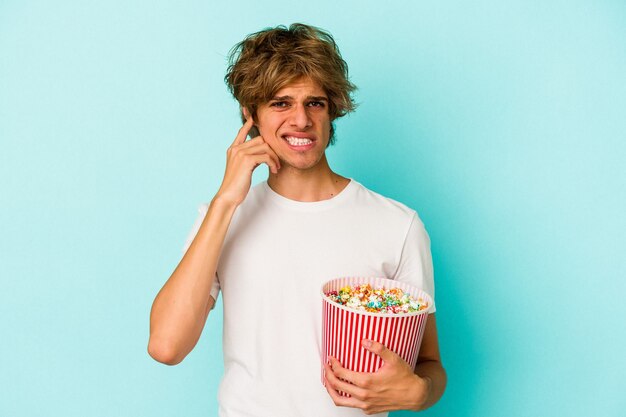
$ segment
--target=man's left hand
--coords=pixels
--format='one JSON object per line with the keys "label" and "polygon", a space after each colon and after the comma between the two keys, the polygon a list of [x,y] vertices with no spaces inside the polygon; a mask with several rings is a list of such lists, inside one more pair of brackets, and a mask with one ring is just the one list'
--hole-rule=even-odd
{"label": "man's left hand", "polygon": [[[362,345],[365,349],[380,356],[384,363],[375,373],[361,373],[352,371],[345,368],[334,358],[330,358],[331,364],[325,364],[326,374],[326,389],[337,406],[360,408],[368,415],[383,412],[397,410],[410,410],[417,411],[422,408],[428,397],[431,383],[429,379],[419,377],[403,359],[380,343],[363,339]],[[343,391],[352,397],[341,396],[338,391]]]}

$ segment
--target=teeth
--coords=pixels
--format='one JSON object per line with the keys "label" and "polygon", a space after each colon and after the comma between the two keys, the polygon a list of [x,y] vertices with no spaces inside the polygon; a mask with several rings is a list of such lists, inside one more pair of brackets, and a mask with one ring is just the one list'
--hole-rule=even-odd
{"label": "teeth", "polygon": [[299,138],[287,136],[285,138],[291,146],[303,146],[312,143],[312,140],[305,138]]}

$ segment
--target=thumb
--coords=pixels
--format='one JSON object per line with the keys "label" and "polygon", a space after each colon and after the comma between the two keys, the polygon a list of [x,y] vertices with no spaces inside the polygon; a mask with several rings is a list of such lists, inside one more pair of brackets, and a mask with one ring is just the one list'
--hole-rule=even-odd
{"label": "thumb", "polygon": [[378,342],[366,339],[362,340],[362,346],[367,350],[381,357],[384,362],[390,362],[396,359],[398,355],[392,351],[388,349],[382,344]]}

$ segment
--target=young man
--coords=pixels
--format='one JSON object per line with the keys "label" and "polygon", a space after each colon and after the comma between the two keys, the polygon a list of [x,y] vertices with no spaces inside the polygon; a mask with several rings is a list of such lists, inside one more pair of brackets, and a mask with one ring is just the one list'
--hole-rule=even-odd
{"label": "young man", "polygon": [[[325,151],[334,138],[333,121],[354,109],[347,67],[330,35],[314,27],[298,24],[253,33],[232,50],[226,82],[241,106],[245,122],[228,150],[224,181],[209,205],[201,206],[199,218],[191,231],[183,258],[154,301],[151,314],[149,352],[157,361],[172,365],[179,363],[194,348],[220,290],[223,296],[224,316],[223,344],[225,369],[219,392],[220,416],[358,416],[402,409],[421,410],[435,403],[442,395],[447,381],[440,359],[434,313],[429,316],[416,369],[411,369],[400,357],[379,343],[365,340],[362,347],[381,356],[385,364],[375,373],[358,373],[347,370],[335,359],[326,365],[326,388],[320,383],[321,303],[319,292],[323,282],[340,276],[381,276],[411,283],[434,294],[429,238],[416,212],[330,170]],[[269,167],[269,180],[251,188],[251,174],[262,163]],[[352,397],[341,397],[337,391],[348,392]]]}

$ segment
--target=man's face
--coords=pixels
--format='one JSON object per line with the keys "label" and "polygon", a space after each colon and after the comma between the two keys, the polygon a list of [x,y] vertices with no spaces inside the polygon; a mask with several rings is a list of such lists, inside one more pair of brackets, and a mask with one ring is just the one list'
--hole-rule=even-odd
{"label": "man's face", "polygon": [[256,124],[263,138],[279,157],[283,168],[289,166],[299,170],[307,170],[315,167],[324,156],[329,139],[331,122],[328,111],[328,97],[324,91],[319,85],[307,78],[301,78],[280,89],[269,102],[263,104],[258,107]]}

